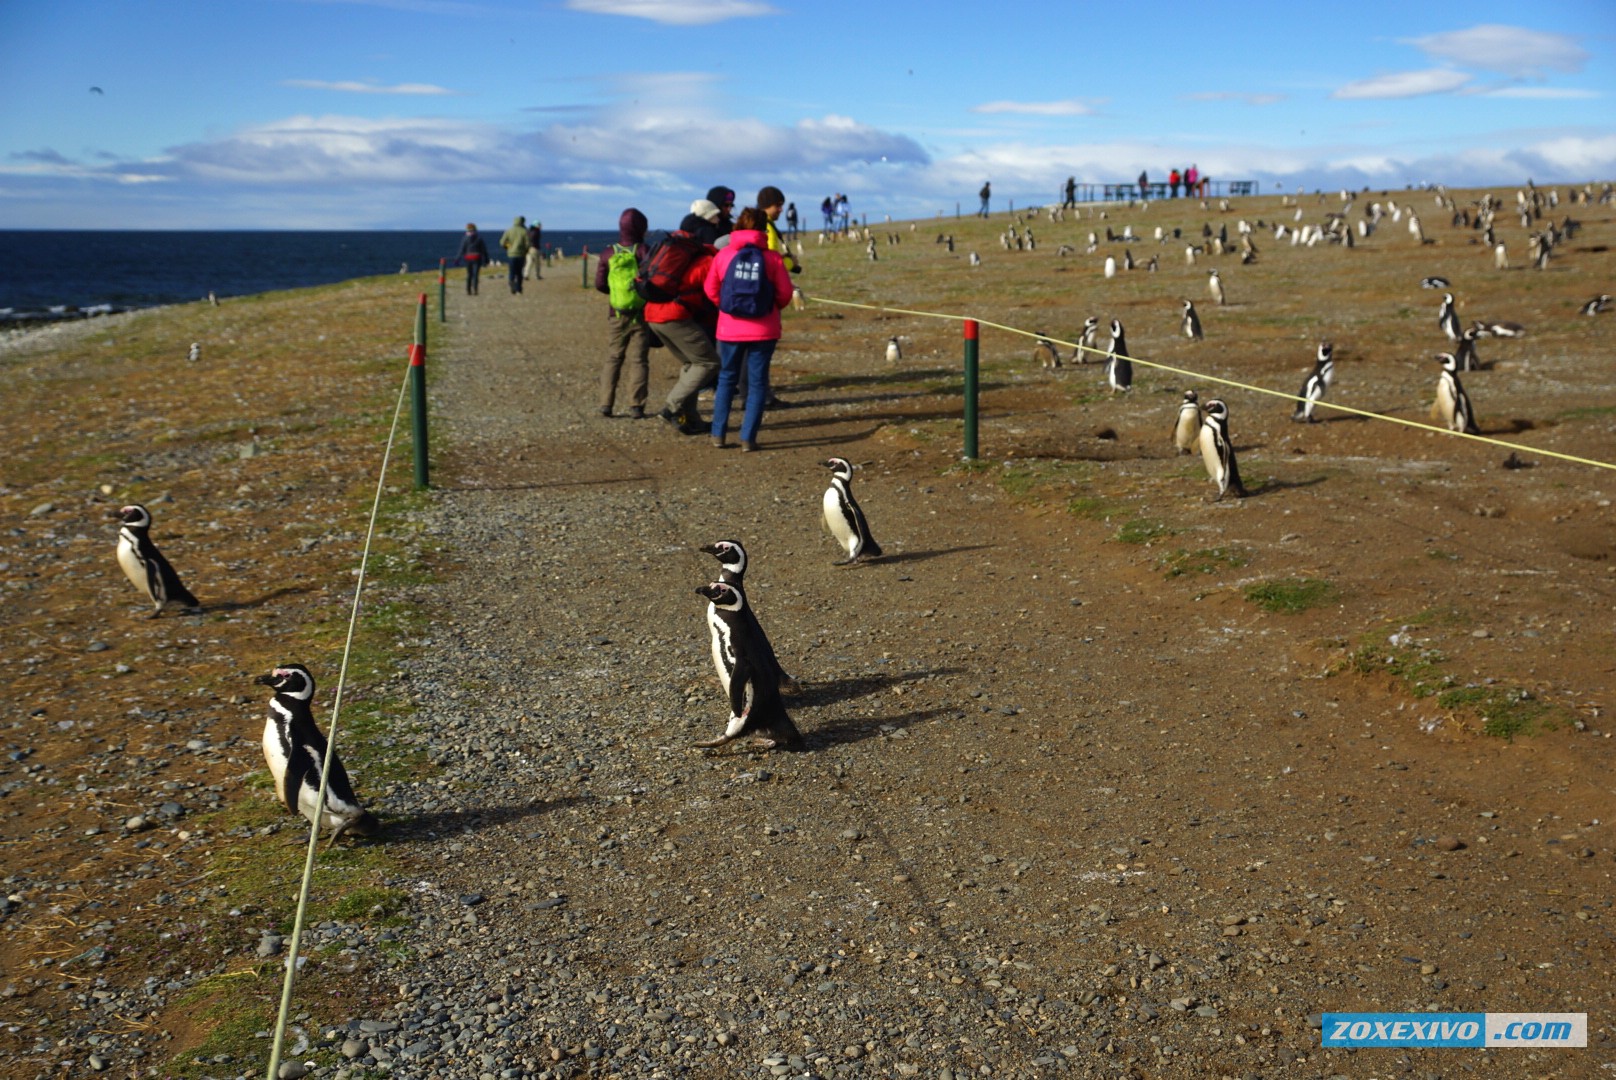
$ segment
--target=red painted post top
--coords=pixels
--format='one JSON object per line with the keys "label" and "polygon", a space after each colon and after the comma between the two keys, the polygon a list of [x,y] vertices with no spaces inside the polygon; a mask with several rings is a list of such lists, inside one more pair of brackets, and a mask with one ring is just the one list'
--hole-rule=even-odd
{"label": "red painted post top", "polygon": [[412,343],[409,349],[409,366],[414,367],[424,367],[425,354],[426,350],[424,345],[416,343]]}
{"label": "red painted post top", "polygon": [[972,319],[966,319],[963,323],[963,334],[964,340],[971,341],[978,340],[979,334],[979,325],[977,321]]}

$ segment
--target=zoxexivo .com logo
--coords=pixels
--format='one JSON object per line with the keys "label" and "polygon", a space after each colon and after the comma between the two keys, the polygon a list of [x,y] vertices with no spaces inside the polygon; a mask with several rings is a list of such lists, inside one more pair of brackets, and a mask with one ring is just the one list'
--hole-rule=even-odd
{"label": "zoxexivo .com logo", "polygon": [[1331,1047],[1587,1047],[1587,1017],[1585,1013],[1540,1014],[1487,1013],[1327,1013],[1323,1015],[1322,1046]]}

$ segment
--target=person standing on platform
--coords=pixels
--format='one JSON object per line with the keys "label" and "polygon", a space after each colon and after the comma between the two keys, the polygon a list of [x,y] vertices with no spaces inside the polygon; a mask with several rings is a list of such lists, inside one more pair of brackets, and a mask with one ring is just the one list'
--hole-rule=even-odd
{"label": "person standing on platform", "polygon": [[649,356],[651,338],[644,314],[645,301],[634,289],[632,284],[647,256],[644,240],[648,220],[640,210],[630,207],[620,214],[618,241],[598,259],[595,289],[609,296],[608,353],[601,374],[599,413],[610,418],[621,372],[626,360],[628,367],[629,417],[643,419],[648,390]]}
{"label": "person standing on platform", "polygon": [[474,223],[468,223],[457,256],[457,262],[465,264],[467,268],[466,289],[467,295],[476,295],[478,291],[481,266],[487,262],[489,257],[488,250]]}
{"label": "person standing on platform", "polygon": [[508,260],[508,278],[510,290],[513,295],[521,295],[529,242],[524,215],[516,215],[513,225],[502,234],[501,245],[505,252]]}

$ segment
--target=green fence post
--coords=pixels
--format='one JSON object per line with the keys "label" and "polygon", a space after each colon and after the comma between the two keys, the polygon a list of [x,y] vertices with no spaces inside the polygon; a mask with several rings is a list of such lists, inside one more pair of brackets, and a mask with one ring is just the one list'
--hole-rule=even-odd
{"label": "green fence post", "polygon": [[588,274],[589,254],[586,244],[582,249],[581,286],[586,289],[589,288]]}
{"label": "green fence post", "polygon": [[425,364],[426,350],[426,320],[427,296],[423,292],[420,296],[415,322],[414,340],[409,353],[411,377],[415,485],[418,490],[429,487],[427,401]]}
{"label": "green fence post", "polygon": [[975,460],[978,455],[978,402],[979,326],[976,320],[966,319],[963,324],[964,346],[964,457],[968,460]]}
{"label": "green fence post", "polygon": [[440,258],[440,262],[438,279],[439,319],[440,323],[446,322],[446,259]]}

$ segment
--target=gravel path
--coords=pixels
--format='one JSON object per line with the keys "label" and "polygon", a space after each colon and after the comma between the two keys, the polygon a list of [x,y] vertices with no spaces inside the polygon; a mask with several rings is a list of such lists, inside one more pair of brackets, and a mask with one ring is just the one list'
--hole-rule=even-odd
{"label": "gravel path", "polygon": [[[603,328],[595,297],[553,277],[524,297],[456,298],[450,345],[431,361],[440,486],[423,526],[441,581],[420,591],[432,624],[405,677],[421,708],[411,735],[442,771],[378,803],[399,825],[414,923],[399,935],[410,957],[378,977],[394,1003],[337,1033],[356,1077],[381,1064],[405,1077],[924,1077],[1364,1075],[1365,1062],[1317,1050],[1316,998],[1393,985],[1377,1007],[1459,1008],[1437,963],[1412,963],[1454,928],[1394,925],[1400,898],[1423,889],[1420,911],[1458,902],[1471,878],[1441,872],[1455,856],[1399,831],[1397,782],[1337,793],[1333,776],[1385,769],[1388,749],[1346,733],[1324,745],[1246,737],[1322,709],[1365,734],[1376,703],[1343,702],[1292,664],[1289,647],[1218,610],[1186,618],[1089,553],[1066,551],[1033,520],[1001,533],[1005,510],[936,471],[866,468],[858,480],[886,561],[840,570],[816,517],[828,447],[857,459],[884,452],[863,414],[797,393],[802,408],[769,416],[761,455],[716,451],[653,420],[599,419],[592,405]],[[726,718],[710,663],[698,586],[716,575],[697,545],[728,536],[749,544],[749,591],[785,665],[808,684],[790,704],[810,751],[794,755],[694,751]],[[1240,699],[1184,694],[1234,674],[1252,682]],[[1375,1065],[1423,1076],[1437,1058],[1387,1052]],[[1494,985],[1490,1008],[1539,1004]],[[653,353],[652,412],[671,366]],[[1103,613],[1124,608],[1132,630],[1109,633]]]}

